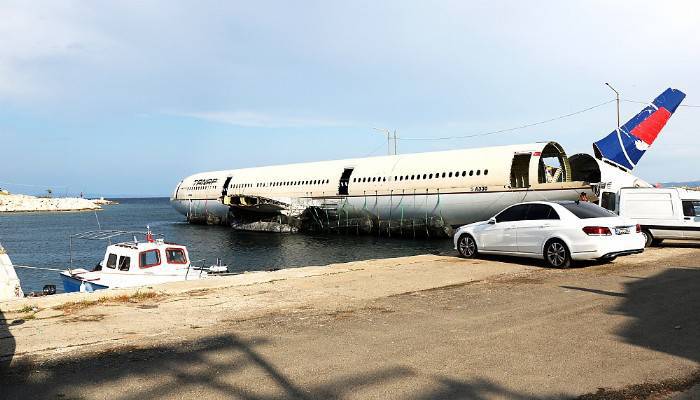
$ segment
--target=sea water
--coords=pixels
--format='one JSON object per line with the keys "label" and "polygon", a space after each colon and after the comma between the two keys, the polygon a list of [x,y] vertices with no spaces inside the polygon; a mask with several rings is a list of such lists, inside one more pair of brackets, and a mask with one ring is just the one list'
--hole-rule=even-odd
{"label": "sea water", "polygon": [[[155,234],[163,234],[166,240],[188,246],[191,260],[206,259],[208,265],[213,265],[218,257],[229,267],[229,272],[255,271],[287,268],[432,253],[453,254],[450,239],[416,239],[328,234],[321,235],[244,232],[221,226],[190,225],[184,221],[184,216],[174,211],[167,198],[149,198],[145,199],[117,199],[121,204],[104,206],[102,211],[90,212],[0,214],[0,241],[7,251],[14,264],[48,268],[65,269],[70,265],[69,237],[73,234],[98,229],[98,223],[102,229],[145,232],[147,224]],[[92,269],[103,257],[108,241],[78,240],[72,240],[73,268]],[[45,284],[54,284],[60,292],[62,287],[58,272],[17,268],[24,292],[40,291]],[[119,241],[131,241],[134,237],[121,237]],[[136,236],[142,241],[144,237]]]}

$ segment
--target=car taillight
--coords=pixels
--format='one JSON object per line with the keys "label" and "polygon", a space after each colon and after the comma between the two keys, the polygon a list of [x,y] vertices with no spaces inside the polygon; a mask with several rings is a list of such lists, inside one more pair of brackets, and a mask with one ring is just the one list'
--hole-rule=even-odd
{"label": "car taillight", "polygon": [[641,228],[640,224],[637,224],[636,227],[636,233],[641,233]]}
{"label": "car taillight", "polygon": [[609,228],[608,227],[596,226],[587,226],[583,228],[583,230],[587,235],[596,236],[607,236],[612,234]]}

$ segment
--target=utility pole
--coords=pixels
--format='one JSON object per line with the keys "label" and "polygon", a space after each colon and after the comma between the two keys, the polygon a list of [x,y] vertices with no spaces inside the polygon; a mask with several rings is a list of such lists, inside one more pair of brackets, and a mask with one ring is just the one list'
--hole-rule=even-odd
{"label": "utility pole", "polygon": [[394,143],[393,149],[394,153],[393,154],[396,155],[397,153],[397,140],[398,142],[397,130],[393,130],[393,136],[392,133],[389,129],[383,128],[372,128],[375,130],[386,134],[387,136],[387,154],[392,156],[392,147],[391,143],[393,139]]}
{"label": "utility pole", "polygon": [[398,138],[397,134],[397,130],[395,128],[394,131],[394,138],[393,136],[394,144],[394,155],[398,155],[397,148]]}
{"label": "utility pole", "polygon": [[607,82],[604,84],[607,85],[610,89],[614,91],[616,95],[617,111],[617,127],[619,130],[620,126],[620,99],[619,92],[615,89]]}

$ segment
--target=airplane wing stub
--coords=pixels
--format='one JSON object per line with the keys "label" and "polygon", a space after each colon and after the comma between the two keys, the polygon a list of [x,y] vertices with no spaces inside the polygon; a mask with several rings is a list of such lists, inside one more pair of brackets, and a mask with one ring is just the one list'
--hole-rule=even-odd
{"label": "airplane wing stub", "polygon": [[593,144],[595,156],[599,159],[604,159],[628,170],[632,170],[643,156],[648,148],[652,145],[667,122],[681,103],[685,97],[684,93],[676,89],[668,88],[648,106],[622,126],[609,134],[609,135]]}

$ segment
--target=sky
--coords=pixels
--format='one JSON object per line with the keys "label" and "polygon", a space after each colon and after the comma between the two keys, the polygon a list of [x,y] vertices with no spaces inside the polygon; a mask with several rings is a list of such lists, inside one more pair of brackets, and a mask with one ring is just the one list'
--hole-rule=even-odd
{"label": "sky", "polygon": [[[610,82],[627,100],[650,101],[669,86],[686,92],[685,105],[700,105],[700,3],[693,1],[578,1],[301,1],[11,1],[0,0],[0,185],[15,192],[36,193],[51,187],[56,194],[167,196],[182,177],[202,171],[386,154],[386,137],[374,128],[396,129],[400,138],[434,138],[472,135],[534,123],[581,110],[614,99],[614,93],[603,83]],[[570,117],[506,133],[451,140],[399,140],[399,153],[419,152],[554,140],[562,144],[568,153],[591,152],[591,144],[616,128],[615,102]],[[634,173],[650,182],[700,180],[698,133],[700,107],[680,107]],[[623,123],[644,105],[624,101],[620,104]]]}

